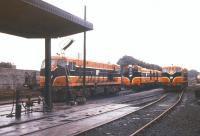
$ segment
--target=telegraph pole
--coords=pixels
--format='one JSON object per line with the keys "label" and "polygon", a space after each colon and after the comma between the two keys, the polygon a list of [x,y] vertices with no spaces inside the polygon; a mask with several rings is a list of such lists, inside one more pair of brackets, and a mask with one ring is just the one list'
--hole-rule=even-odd
{"label": "telegraph pole", "polygon": [[[83,54],[84,59],[83,60],[83,94],[85,97],[85,85],[86,79],[85,81],[86,77],[86,30],[84,33],[84,41]],[[84,7],[84,19],[86,22],[86,4]]]}

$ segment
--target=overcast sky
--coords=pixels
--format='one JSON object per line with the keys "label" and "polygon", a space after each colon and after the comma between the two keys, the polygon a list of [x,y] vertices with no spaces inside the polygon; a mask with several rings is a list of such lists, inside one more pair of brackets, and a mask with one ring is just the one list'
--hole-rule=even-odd
{"label": "overcast sky", "polygon": [[[44,0],[49,3],[50,3],[75,15],[83,18],[84,4],[87,4],[87,20],[94,24],[94,30],[87,33],[87,59],[102,62],[116,63],[118,59],[125,55],[132,56],[140,60],[162,66],[167,66],[173,64],[200,71],[200,54],[199,50],[200,40],[200,0]],[[41,63],[44,58],[44,39],[27,39],[0,33],[0,61],[16,63],[18,69],[32,69],[39,70]],[[68,37],[55,39],[52,40],[52,56],[60,52],[61,46],[71,38],[75,40],[72,46],[65,52],[66,56],[74,57],[78,58],[78,54],[83,55],[83,34],[79,34]]]}

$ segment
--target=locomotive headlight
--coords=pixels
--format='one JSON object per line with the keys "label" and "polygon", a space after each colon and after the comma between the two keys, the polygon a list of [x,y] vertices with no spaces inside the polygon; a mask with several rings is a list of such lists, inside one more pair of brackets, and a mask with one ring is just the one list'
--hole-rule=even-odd
{"label": "locomotive headlight", "polygon": [[172,75],[171,77],[170,75],[170,79],[173,79]]}

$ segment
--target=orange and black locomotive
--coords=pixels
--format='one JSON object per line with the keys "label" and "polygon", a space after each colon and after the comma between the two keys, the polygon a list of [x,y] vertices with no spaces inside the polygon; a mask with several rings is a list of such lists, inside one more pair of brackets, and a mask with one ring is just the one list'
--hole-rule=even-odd
{"label": "orange and black locomotive", "polygon": [[[85,88],[83,92],[83,60],[70,58],[67,57],[55,56],[51,58],[51,70],[52,76],[51,80],[53,92],[53,100],[56,101],[62,101],[68,99],[76,99],[86,97],[100,93],[108,94],[110,93],[114,93],[120,91],[121,83],[125,86],[129,85],[129,79],[120,75],[120,67],[119,65],[111,64],[100,63],[92,61],[86,61],[86,65],[85,78],[86,79]],[[45,67],[44,60],[43,62],[40,73],[40,86],[43,90],[44,87],[45,81],[44,71]]]}
{"label": "orange and black locomotive", "polygon": [[123,75],[128,78],[129,78],[130,82],[130,88],[132,88],[134,90],[139,90],[147,88],[147,89],[150,88],[158,87],[160,85],[161,71],[153,69],[149,69],[141,67],[142,66],[134,65],[125,65],[127,66],[123,66]]}
{"label": "orange and black locomotive", "polygon": [[167,67],[163,67],[162,70],[162,74],[161,83],[164,88],[164,89],[168,90],[171,89],[175,89],[175,90],[179,89],[183,89],[188,86],[188,70],[184,68],[177,66],[169,66]]}

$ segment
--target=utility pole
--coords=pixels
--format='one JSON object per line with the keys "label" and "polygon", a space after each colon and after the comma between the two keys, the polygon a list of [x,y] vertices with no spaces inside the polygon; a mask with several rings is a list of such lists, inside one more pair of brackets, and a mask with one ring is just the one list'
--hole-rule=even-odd
{"label": "utility pole", "polygon": [[[83,94],[85,97],[85,89],[86,75],[86,30],[84,33],[84,42],[83,55],[84,59],[83,60]],[[86,4],[84,7],[84,19],[86,22]]]}

